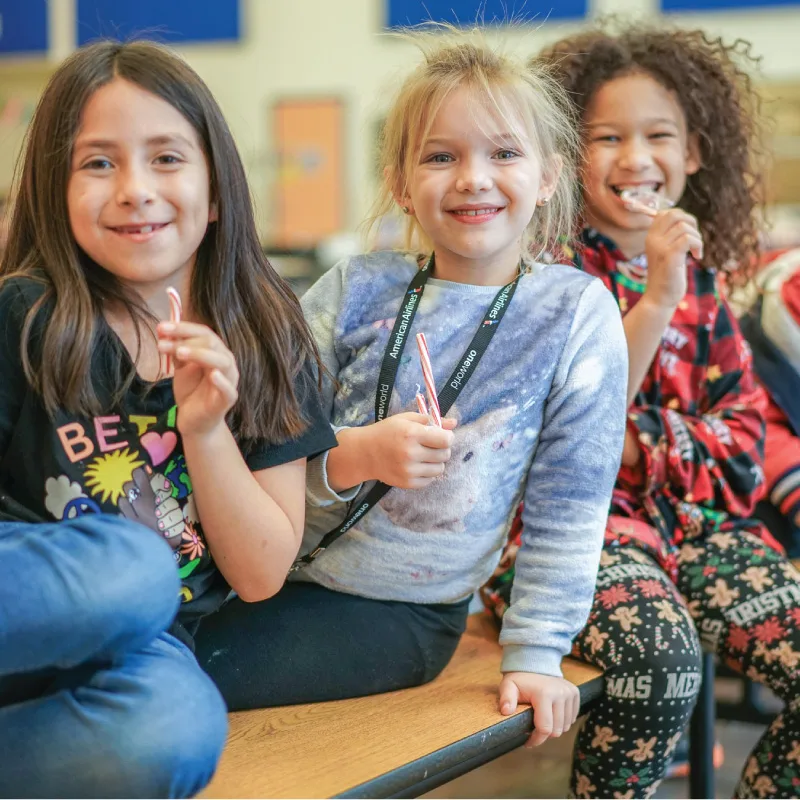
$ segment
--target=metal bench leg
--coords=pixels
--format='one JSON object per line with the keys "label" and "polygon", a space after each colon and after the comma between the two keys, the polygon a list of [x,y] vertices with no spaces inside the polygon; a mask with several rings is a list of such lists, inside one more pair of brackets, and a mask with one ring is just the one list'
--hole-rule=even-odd
{"label": "metal bench leg", "polygon": [[714,689],[715,667],[713,655],[704,653],[702,660],[702,683],[696,706],[690,722],[690,732],[689,755],[690,774],[689,778],[691,798],[715,798],[715,788],[713,754],[715,739],[715,706]]}

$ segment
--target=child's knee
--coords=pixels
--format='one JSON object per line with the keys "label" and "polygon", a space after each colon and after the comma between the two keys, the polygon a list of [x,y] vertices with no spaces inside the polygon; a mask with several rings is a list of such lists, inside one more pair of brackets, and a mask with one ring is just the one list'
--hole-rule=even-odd
{"label": "child's knee", "polygon": [[227,733],[227,709],[217,688],[187,651],[172,640],[166,644],[163,637],[157,644],[165,654],[130,700],[126,717],[121,722],[111,761],[100,768],[111,792],[123,790],[128,796],[155,797],[189,797],[200,791],[211,779],[224,746]]}
{"label": "child's knee", "polygon": [[212,682],[199,668],[189,688],[193,690],[192,701],[188,708],[177,704],[166,686],[161,706],[164,720],[140,717],[134,727],[138,744],[128,762],[135,772],[130,778],[132,784],[137,786],[136,795],[146,797],[190,797],[200,791],[210,780],[214,773],[225,743],[227,732],[227,712],[224,702]]}
{"label": "child's knee", "polygon": [[640,640],[641,647],[628,648],[617,661],[617,665],[606,673],[606,692],[609,696],[639,709],[646,707],[662,717],[683,716],[683,709],[694,704],[700,689],[702,677],[702,655],[698,644],[690,648],[678,647],[673,643],[668,646]]}
{"label": "child's knee", "polygon": [[[73,539],[71,551],[81,568],[66,575],[77,582],[71,595],[84,605],[86,615],[106,617],[115,625],[133,615],[132,625],[143,628],[144,640],[154,637],[171,623],[179,604],[180,583],[174,559],[167,544],[156,533],[141,525],[110,515],[82,517],[57,524]],[[98,620],[98,626],[102,628],[102,620]]]}

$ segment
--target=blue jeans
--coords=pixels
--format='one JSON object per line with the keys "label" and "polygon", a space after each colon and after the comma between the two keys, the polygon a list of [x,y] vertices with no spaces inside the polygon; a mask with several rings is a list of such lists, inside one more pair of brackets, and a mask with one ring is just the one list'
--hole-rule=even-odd
{"label": "blue jeans", "polygon": [[147,528],[114,516],[88,516],[65,522],[41,525],[0,523],[0,797],[188,797],[199,791],[211,779],[225,739],[228,724],[224,702],[189,650],[166,631],[177,612],[180,585],[169,546]]}

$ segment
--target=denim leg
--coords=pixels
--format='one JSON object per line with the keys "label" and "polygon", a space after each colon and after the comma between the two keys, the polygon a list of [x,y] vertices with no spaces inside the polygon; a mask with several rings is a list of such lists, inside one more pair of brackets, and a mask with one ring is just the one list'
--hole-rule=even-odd
{"label": "denim leg", "polygon": [[165,632],[146,645],[87,676],[83,667],[64,675],[61,688],[51,694],[0,709],[0,797],[188,797],[200,791],[210,780],[224,744],[227,728],[226,705],[211,680],[203,673],[189,649]]}
{"label": "denim leg", "polygon": [[96,515],[50,524],[0,523],[0,677],[50,668],[67,669],[91,660],[107,660],[145,645],[170,625],[178,609],[180,584],[169,546],[148,528],[114,516]]}

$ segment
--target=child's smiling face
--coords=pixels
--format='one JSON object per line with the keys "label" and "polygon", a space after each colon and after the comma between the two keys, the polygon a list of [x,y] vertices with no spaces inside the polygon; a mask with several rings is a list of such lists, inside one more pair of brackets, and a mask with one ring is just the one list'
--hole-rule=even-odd
{"label": "child's smiling face", "polygon": [[552,194],[560,170],[546,170],[539,159],[535,142],[517,135],[524,127],[521,120],[514,120],[517,136],[498,115],[482,109],[472,90],[462,86],[448,96],[435,116],[426,140],[421,145],[419,160],[408,179],[408,196],[397,200],[409,208],[434,246],[437,274],[450,280],[501,285],[513,277],[522,253],[521,240],[536,210],[537,201]]}
{"label": "child's smiling face", "polygon": [[590,100],[584,116],[585,156],[582,177],[587,223],[612,239],[627,253],[643,252],[645,237],[652,221],[647,215],[627,210],[619,194],[624,188],[640,187],[649,189],[677,203],[683,194],[687,178],[700,168],[699,150],[696,138],[688,132],[685,115],[675,95],[647,73],[635,72],[612,79],[603,85]]}
{"label": "child's smiling face", "polygon": [[197,251],[216,212],[210,198],[210,171],[199,136],[188,120],[172,105],[131,82],[118,78],[97,90],[85,104],[72,156],[72,168],[66,196],[72,232],[79,246],[98,264],[124,283],[138,288],[145,295],[150,288],[161,291],[169,284],[186,286]]}

